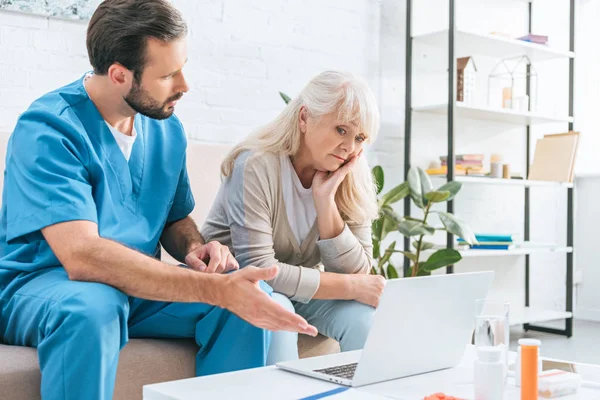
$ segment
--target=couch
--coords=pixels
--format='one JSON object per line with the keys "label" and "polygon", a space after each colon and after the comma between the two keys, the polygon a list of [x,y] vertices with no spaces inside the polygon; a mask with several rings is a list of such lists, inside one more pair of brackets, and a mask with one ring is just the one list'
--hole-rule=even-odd
{"label": "couch", "polygon": [[[195,373],[195,355],[198,349],[194,340],[132,339],[122,350],[119,361],[114,398],[120,400],[142,399],[142,386],[148,384],[193,377]],[[2,344],[0,336],[0,387],[2,391],[1,398],[5,400],[32,400],[40,398],[40,373],[36,349]],[[221,161],[229,149],[229,146],[209,144],[189,141],[187,157],[188,171],[196,200],[196,206],[192,216],[198,224],[202,223],[220,184],[219,169]],[[300,334],[298,344],[301,358],[338,352],[340,347],[334,340],[321,336],[314,338]],[[4,171],[6,143],[10,134],[0,132],[0,169]],[[165,262],[175,262],[167,254],[163,257]],[[3,174],[0,174],[0,191],[3,186]]]}

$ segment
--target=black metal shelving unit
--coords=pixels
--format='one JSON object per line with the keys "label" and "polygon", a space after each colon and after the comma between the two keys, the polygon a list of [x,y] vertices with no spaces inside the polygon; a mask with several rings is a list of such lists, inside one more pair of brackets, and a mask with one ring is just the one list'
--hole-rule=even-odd
{"label": "black metal shelving unit", "polygon": [[[449,17],[448,22],[448,92],[447,115],[447,181],[455,180],[455,133],[456,111],[456,63],[455,44],[457,35],[456,20],[456,0],[448,0]],[[412,79],[413,73],[412,60],[413,47],[412,22],[413,0],[406,0],[406,83],[405,106],[405,123],[404,174],[407,181],[411,162],[412,116],[413,112],[412,99]],[[566,252],[566,312],[571,313],[571,317],[565,318],[565,329],[559,329],[540,326],[529,323],[522,324],[525,330],[529,330],[563,335],[570,338],[573,333],[573,254],[572,250]],[[567,187],[567,247],[572,249],[574,225],[573,216],[573,205],[574,187]],[[530,187],[525,186],[524,191],[524,238],[526,242],[530,239]],[[574,77],[574,57],[569,57],[569,83],[568,116],[573,117]],[[575,0],[569,0],[570,5],[569,42],[569,51],[574,52],[575,18]],[[525,307],[530,307],[530,255],[525,253]],[[531,154],[531,140],[530,123],[526,124],[526,177],[529,173]],[[532,32],[532,2],[528,1],[528,31]],[[404,215],[410,215],[411,211],[410,197],[406,197],[404,205]],[[452,248],[456,247],[453,234],[447,234],[447,247]],[[527,68],[526,94],[530,96],[529,64]],[[447,212],[454,213],[454,200],[447,202]],[[404,250],[410,250],[410,238],[404,237]],[[409,261],[405,257],[404,268],[405,276],[409,267]],[[454,265],[446,268],[446,273],[454,273]],[[569,132],[573,130],[573,123],[571,119],[568,123]]]}

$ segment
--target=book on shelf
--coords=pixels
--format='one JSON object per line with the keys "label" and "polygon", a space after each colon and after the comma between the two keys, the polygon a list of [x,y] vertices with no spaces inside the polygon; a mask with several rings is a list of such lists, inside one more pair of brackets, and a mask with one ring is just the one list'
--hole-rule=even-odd
{"label": "book on shelf", "polygon": [[[493,243],[502,242],[514,242],[520,240],[520,236],[511,234],[475,234],[475,238],[479,243],[486,242],[495,242]],[[460,242],[465,242],[461,237],[457,240]]]}
{"label": "book on shelf", "polygon": [[[511,245],[515,245],[515,243],[510,241],[483,241],[478,241],[477,244],[479,246],[500,246]],[[466,242],[462,241],[461,241],[457,242],[462,245],[467,243]]]}
{"label": "book on shelf", "polygon": [[515,244],[510,244],[506,243],[508,244],[489,244],[471,245],[468,247],[472,250],[512,250],[516,248]]}
{"label": "book on shelf", "polygon": [[[482,161],[470,160],[457,160],[454,165],[469,167],[467,166],[478,167],[483,167],[483,165]],[[448,161],[444,160],[440,162],[442,166],[446,166]]]}
{"label": "book on shelf", "polygon": [[532,34],[531,33],[524,36],[517,38],[517,40],[525,41],[527,42],[545,45],[549,44],[548,43],[548,36],[544,35],[540,35]]}
{"label": "book on shelf", "polygon": [[547,135],[537,141],[532,164],[530,168],[528,179],[533,180],[563,182],[572,182],[579,139],[579,132],[571,132],[566,133]]}
{"label": "book on shelf", "polygon": [[[471,166],[455,165],[455,175],[463,176],[467,175],[472,176],[470,175],[477,176],[485,176],[485,173],[483,171],[483,166]],[[426,173],[430,175],[446,175],[448,171],[447,170],[447,165],[435,168],[430,168],[426,170]]]}
{"label": "book on shelf", "polygon": [[[484,155],[482,154],[457,154],[459,155],[455,155],[455,160],[458,161],[483,161],[484,159]],[[440,160],[443,161],[447,161],[447,156],[440,156]]]}

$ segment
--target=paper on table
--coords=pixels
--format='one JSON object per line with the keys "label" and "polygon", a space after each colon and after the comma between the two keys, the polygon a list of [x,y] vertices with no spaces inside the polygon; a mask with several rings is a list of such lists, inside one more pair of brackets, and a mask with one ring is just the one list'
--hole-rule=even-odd
{"label": "paper on table", "polygon": [[454,397],[465,399],[472,399],[474,394],[473,383],[473,370],[471,366],[467,365],[462,365],[454,368],[434,372],[381,383],[365,387],[365,389],[372,393],[381,395],[398,400],[423,400],[424,397],[435,393],[441,392]]}

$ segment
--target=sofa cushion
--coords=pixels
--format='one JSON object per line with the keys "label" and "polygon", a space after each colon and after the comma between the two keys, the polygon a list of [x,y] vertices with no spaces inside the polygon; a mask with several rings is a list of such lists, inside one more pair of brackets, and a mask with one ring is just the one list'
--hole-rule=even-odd
{"label": "sofa cushion", "polygon": [[299,334],[298,345],[299,358],[305,358],[325,355],[339,353],[340,351],[340,347],[338,342],[325,336],[319,334],[318,336],[314,337]]}
{"label": "sofa cushion", "polygon": [[[148,384],[193,377],[195,373],[195,356],[198,348],[193,340],[131,339],[120,354],[114,398],[118,400],[142,399],[142,386]],[[41,377],[36,349],[27,347],[0,345],[0,384],[3,400],[35,400],[40,399],[40,381]]]}
{"label": "sofa cushion", "polygon": [[[198,347],[192,339],[167,340],[161,339],[131,339],[121,352],[118,369],[114,396],[114,400],[123,400],[142,399],[142,385],[195,377],[195,358]],[[40,400],[40,381],[41,377],[36,349],[27,347],[0,345],[0,387],[3,393],[0,397],[4,400]],[[338,352],[339,346],[336,341],[320,335],[316,338],[300,335],[298,345],[301,358]]]}
{"label": "sofa cushion", "polygon": [[0,344],[0,388],[2,388],[2,400],[11,400],[40,399],[40,382],[41,377],[36,349],[27,347],[11,346]]}

